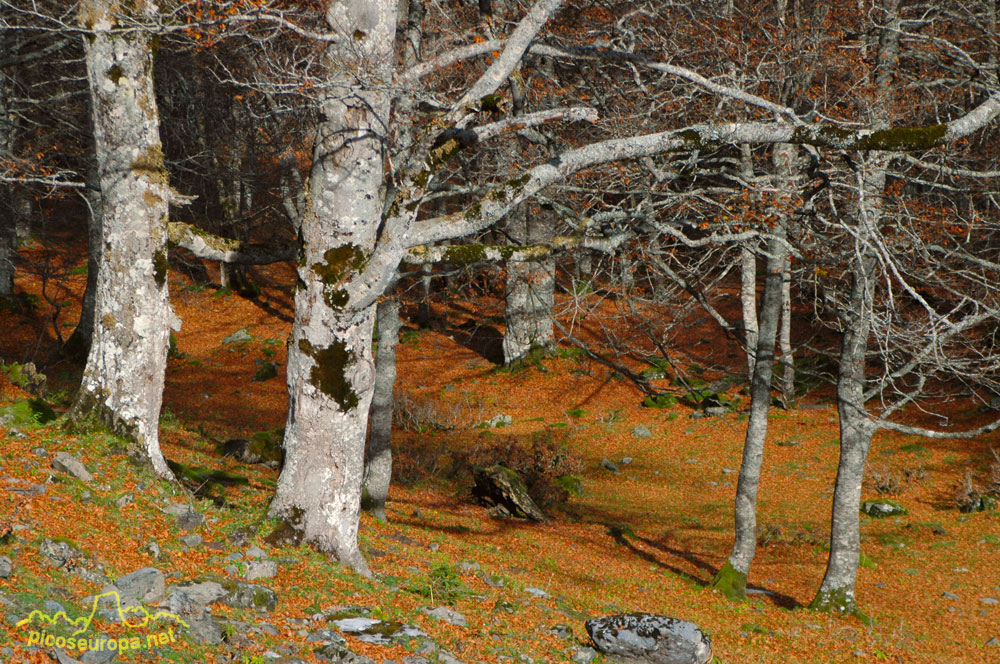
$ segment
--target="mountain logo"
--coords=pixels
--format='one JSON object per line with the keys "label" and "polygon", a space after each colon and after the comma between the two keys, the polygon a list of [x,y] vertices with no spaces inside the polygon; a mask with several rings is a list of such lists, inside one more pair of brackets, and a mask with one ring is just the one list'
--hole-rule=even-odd
{"label": "mountain logo", "polygon": [[[72,619],[62,610],[51,615],[43,611],[33,610],[28,617],[16,623],[17,628],[29,627],[26,640],[27,644],[61,648],[70,651],[124,651],[156,648],[177,642],[177,629],[190,627],[187,623],[174,613],[159,610],[152,614],[140,605],[123,607],[118,591],[112,590],[95,596],[89,612],[86,616]],[[169,625],[159,631],[138,635],[109,638],[102,635],[90,636],[86,634],[95,619],[101,599],[112,598],[116,613],[122,624],[128,628],[151,628],[158,621],[169,621]],[[66,628],[73,630],[69,636],[62,635]]]}

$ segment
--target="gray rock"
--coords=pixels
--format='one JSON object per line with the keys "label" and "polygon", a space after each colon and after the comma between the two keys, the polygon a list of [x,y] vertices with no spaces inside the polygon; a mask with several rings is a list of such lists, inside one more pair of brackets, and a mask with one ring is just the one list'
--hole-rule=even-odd
{"label": "gray rock", "polygon": [[238,581],[230,580],[224,586],[228,594],[220,601],[234,608],[253,608],[259,611],[273,611],[277,604],[277,596],[272,590],[264,586]]}
{"label": "gray rock", "polygon": [[151,554],[155,560],[159,561],[163,558],[162,552],[158,544],[155,540],[151,540],[143,549]]}
{"label": "gray rock", "polygon": [[723,416],[731,412],[730,408],[723,406],[712,406],[704,409],[706,416],[713,417]]}
{"label": "gray rock", "polygon": [[431,664],[431,660],[424,657],[418,656],[408,656],[403,658],[403,664]]}
{"label": "gray rock", "polygon": [[88,650],[80,657],[82,664],[106,664],[115,658],[117,651],[106,648],[104,648],[97,650]]}
{"label": "gray rock", "polygon": [[223,338],[222,345],[252,341],[253,338],[246,328],[240,328],[239,330]]}
{"label": "gray rock", "polygon": [[118,498],[115,502],[116,507],[120,509],[130,504],[134,501],[134,497],[131,493],[127,493],[122,496]]}
{"label": "gray rock", "polygon": [[13,563],[11,559],[4,556],[0,556],[0,578],[5,579],[10,578],[13,572]]}
{"label": "gray rock", "polygon": [[41,447],[36,447],[32,449],[32,453],[41,458],[46,458],[50,456],[50,453],[45,448]]}
{"label": "gray rock", "polygon": [[264,558],[268,555],[266,553],[262,548],[256,547],[252,547],[246,551],[246,558],[259,559]]}
{"label": "gray rock", "polygon": [[947,599],[954,600],[958,600],[961,598],[957,595],[946,591],[942,593],[941,597]]}
{"label": "gray rock", "polygon": [[472,561],[460,561],[456,566],[457,570],[463,573],[479,572],[481,568],[478,562]]}
{"label": "gray rock", "polygon": [[609,616],[588,620],[585,624],[588,633],[599,651],[607,655],[620,658],[626,662],[649,664],[703,664],[711,660],[711,644],[709,638],[693,623],[665,616],[645,613],[633,613]]}
{"label": "gray rock", "polygon": [[542,598],[548,598],[552,596],[542,589],[531,587],[525,588],[525,592],[535,597]]}
{"label": "gray rock", "polygon": [[508,415],[497,415],[481,423],[479,427],[486,428],[493,428],[510,426],[512,423],[512,417]]}
{"label": "gray rock", "polygon": [[68,562],[81,560],[85,559],[85,555],[78,549],[63,541],[56,541],[46,538],[39,544],[39,551],[41,555],[47,558],[58,567],[65,566]]}
{"label": "gray rock", "polygon": [[93,476],[80,461],[71,455],[65,452],[58,452],[50,465],[57,471],[71,475],[84,482],[88,483],[93,481]]}
{"label": "gray rock", "polygon": [[81,664],[79,660],[73,658],[66,654],[62,649],[58,648],[54,648],[53,652],[55,659],[58,664]]}
{"label": "gray rock", "polygon": [[203,613],[199,615],[186,617],[184,621],[188,623],[188,635],[195,643],[207,645],[216,645],[222,642],[223,638],[222,630],[209,614]]}
{"label": "gray rock", "polygon": [[205,522],[205,518],[202,514],[191,508],[190,508],[177,515],[175,521],[176,525],[183,531],[192,531],[198,528]]}
{"label": "gray rock", "polygon": [[861,505],[861,512],[873,518],[884,518],[903,515],[907,514],[906,509],[896,501],[887,499],[874,500],[864,501]]}
{"label": "gray rock", "polygon": [[430,607],[423,607],[422,611],[431,617],[437,620],[442,620],[456,626],[467,627],[467,621],[463,615],[447,607],[442,606],[431,609]]}
{"label": "gray rock", "polygon": [[65,607],[57,602],[50,600],[45,600],[43,603],[43,607],[47,613],[51,614],[55,614],[61,612],[65,613]]}
{"label": "gray rock", "polygon": [[980,602],[984,604],[993,605],[1000,603],[1000,601],[995,598],[989,597],[984,597],[979,599]]}
{"label": "gray rock", "polygon": [[466,664],[460,660],[451,653],[443,650],[438,653],[438,660],[439,664]]}
{"label": "gray rock", "polygon": [[159,602],[164,598],[165,586],[165,575],[160,571],[152,567],[141,569],[119,578],[114,584],[118,591],[122,606],[135,606],[139,604],[154,604]]}
{"label": "gray rock", "polygon": [[199,582],[169,587],[170,598],[177,596],[176,600],[170,599],[175,602],[182,606],[192,606],[203,607],[220,600],[228,594],[227,590],[219,583],[212,581]]}
{"label": "gray rock", "polygon": [[595,649],[588,647],[583,647],[575,650],[570,659],[577,664],[589,664],[596,658],[598,653]]}
{"label": "gray rock", "polygon": [[619,469],[617,465],[612,462],[607,458],[603,458],[601,462],[601,466],[606,469],[612,472],[617,473]]}
{"label": "gray rock", "polygon": [[250,581],[258,579],[266,579],[275,577],[278,569],[278,563],[272,560],[253,560],[248,563],[245,576],[246,580]]}
{"label": "gray rock", "polygon": [[638,439],[643,439],[651,437],[652,433],[648,427],[644,425],[637,425],[632,431],[632,436]]}
{"label": "gray rock", "polygon": [[993,637],[986,641],[985,644],[987,646],[996,647],[1000,647],[1000,641],[997,637]]}
{"label": "gray rock", "polygon": [[323,646],[315,651],[315,655],[322,661],[328,661],[337,664],[375,664],[375,661],[365,656],[359,655],[348,649],[344,644],[334,643]]}
{"label": "gray rock", "polygon": [[393,621],[385,621],[364,617],[353,617],[330,621],[330,622],[342,632],[350,634],[361,641],[381,645],[387,645],[398,639],[402,639],[414,637],[426,637],[427,635],[416,627]]}
{"label": "gray rock", "polygon": [[203,537],[199,534],[190,534],[178,538],[180,542],[189,548],[193,548],[201,545],[203,541]]}
{"label": "gray rock", "polygon": [[564,624],[556,624],[550,629],[550,633],[560,639],[572,639],[573,635],[572,628]]}
{"label": "gray rock", "polygon": [[329,629],[320,629],[310,633],[306,637],[306,642],[337,643],[345,644],[345,640],[341,635],[334,631]]}

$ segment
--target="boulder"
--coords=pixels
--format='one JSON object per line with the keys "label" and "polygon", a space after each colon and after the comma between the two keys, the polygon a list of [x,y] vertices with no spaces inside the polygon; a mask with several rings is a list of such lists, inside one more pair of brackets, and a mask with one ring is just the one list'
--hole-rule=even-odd
{"label": "boulder", "polygon": [[135,606],[139,604],[154,604],[164,599],[165,583],[165,577],[163,573],[155,568],[147,567],[121,577],[114,584],[117,589],[122,606]]}
{"label": "boulder", "polygon": [[710,639],[693,623],[661,615],[642,613],[627,613],[597,618],[586,621],[585,626],[598,651],[611,657],[615,657],[624,662],[639,664],[703,664],[712,658]]}
{"label": "boulder", "polygon": [[865,501],[861,504],[861,512],[873,518],[884,518],[903,515],[907,514],[907,510],[896,501],[888,499],[873,500]]}
{"label": "boulder", "polygon": [[546,517],[531,498],[523,482],[516,471],[498,464],[488,467],[475,469],[473,474],[475,483],[472,493],[481,502],[489,506],[494,506],[512,516],[537,521],[545,521]]}
{"label": "boulder", "polygon": [[13,565],[12,560],[8,557],[0,556],[0,579],[5,579],[10,578],[13,572]]}

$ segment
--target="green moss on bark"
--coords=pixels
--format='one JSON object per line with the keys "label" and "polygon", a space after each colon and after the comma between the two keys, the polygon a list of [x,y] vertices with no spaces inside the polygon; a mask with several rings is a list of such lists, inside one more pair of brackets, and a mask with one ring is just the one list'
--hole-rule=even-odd
{"label": "green moss on bark", "polygon": [[871,624],[873,620],[859,610],[853,593],[847,588],[838,588],[830,590],[820,590],[809,606],[810,610],[827,613],[837,613],[856,617],[865,624]]}
{"label": "green moss on bark", "polygon": [[153,257],[154,273],[154,279],[158,288],[162,288],[164,286],[169,268],[169,264],[166,251],[161,249],[155,253]]}
{"label": "green moss on bark", "polygon": [[709,585],[709,587],[719,591],[725,596],[730,599],[737,600],[745,600],[746,596],[746,589],[747,575],[736,570],[728,560],[715,576]]}
{"label": "green moss on bark", "polygon": [[355,363],[355,355],[344,343],[337,341],[325,348],[317,348],[307,340],[303,339],[299,341],[299,350],[311,358],[315,363],[310,374],[310,383],[315,387],[338,403],[343,411],[347,412],[357,407],[359,399],[347,376],[347,371]]}

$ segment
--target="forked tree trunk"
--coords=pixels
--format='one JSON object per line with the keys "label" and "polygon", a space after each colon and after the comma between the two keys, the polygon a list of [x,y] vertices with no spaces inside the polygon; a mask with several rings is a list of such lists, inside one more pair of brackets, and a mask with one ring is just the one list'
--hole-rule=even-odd
{"label": "forked tree trunk", "polygon": [[[789,250],[785,240],[788,229],[779,221],[772,230],[772,236],[767,245],[767,263],[763,297],[759,314],[755,317],[758,328],[750,389],[751,404],[738,482],[734,512],[735,520],[735,534],[733,547],[727,562],[714,578],[711,585],[730,598],[745,599],[746,582],[756,549],[757,533],[756,523],[757,497],[767,432],[776,344],[782,308],[783,285],[788,268]],[[798,149],[790,144],[779,144],[774,146],[772,158],[774,169],[786,192],[792,191]],[[746,297],[748,283],[744,283],[744,317],[749,298]],[[746,275],[747,260],[744,264],[744,279]]]}
{"label": "forked tree trunk", "polygon": [[97,277],[94,336],[80,388],[71,413],[76,419],[92,411],[113,429],[137,441],[159,476],[172,477],[159,448],[158,424],[163,388],[171,311],[168,299],[167,272],[167,223],[169,187],[158,130],[158,115],[152,77],[153,64],[150,34],[141,30],[117,31],[120,24],[154,20],[159,8],[150,0],[126,10],[115,0],[86,0],[80,5],[79,20],[88,31],[84,36],[98,167],[104,204],[103,251]]}
{"label": "forked tree trunk", "polygon": [[365,575],[371,575],[357,545],[367,420],[374,389],[374,368],[371,345],[376,305],[358,306],[352,303],[359,291],[358,277],[372,253],[382,215],[384,175],[383,147],[390,118],[390,99],[385,86],[370,84],[370,80],[391,80],[396,12],[394,1],[362,2],[330,2],[326,16],[332,30],[342,37],[328,52],[330,85],[321,106],[324,119],[317,132],[311,179],[312,208],[303,216],[301,229],[302,249],[295,300],[295,314],[287,366],[289,409],[284,441],[286,457],[269,513],[296,523],[303,530],[304,540]]}
{"label": "forked tree trunk", "polygon": [[394,406],[394,386],[396,378],[396,350],[401,323],[399,316],[399,299],[393,292],[379,302],[377,310],[378,341],[376,350],[374,394],[372,404],[363,489],[363,507],[381,521],[386,521],[385,506],[391,479],[392,463],[391,437]]}

